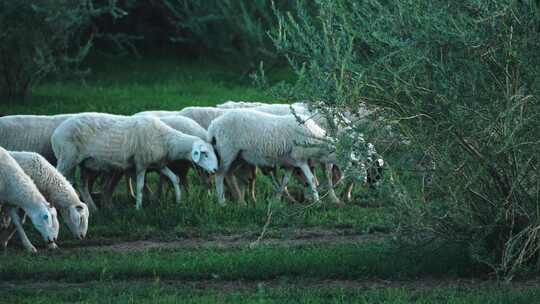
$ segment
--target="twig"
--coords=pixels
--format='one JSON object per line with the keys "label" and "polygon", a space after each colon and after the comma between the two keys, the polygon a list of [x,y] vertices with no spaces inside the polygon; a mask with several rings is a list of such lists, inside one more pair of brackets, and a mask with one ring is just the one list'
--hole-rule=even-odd
{"label": "twig", "polygon": [[262,230],[260,234],[257,239],[249,244],[249,248],[252,249],[259,245],[261,241],[264,237],[266,233],[268,227],[271,221],[271,218],[273,213],[271,209],[272,201],[273,200],[269,200],[267,208],[267,218]]}

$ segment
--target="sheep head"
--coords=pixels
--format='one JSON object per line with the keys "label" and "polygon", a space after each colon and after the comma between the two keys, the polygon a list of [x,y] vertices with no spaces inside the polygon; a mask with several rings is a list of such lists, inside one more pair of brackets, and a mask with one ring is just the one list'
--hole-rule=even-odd
{"label": "sheep head", "polygon": [[47,205],[40,203],[38,208],[31,210],[26,210],[32,222],[35,227],[40,233],[45,241],[45,242],[50,243],[55,242],[58,236],[59,230],[59,224],[56,209],[47,203]]}
{"label": "sheep head", "polygon": [[79,202],[77,204],[67,207],[69,208],[60,209],[65,222],[76,239],[84,239],[86,235],[88,229],[89,215],[89,210],[86,204]]}
{"label": "sheep head", "polygon": [[191,160],[206,171],[210,173],[215,173],[218,168],[218,161],[214,150],[212,146],[208,143],[201,140],[198,140],[193,143],[191,153]]}

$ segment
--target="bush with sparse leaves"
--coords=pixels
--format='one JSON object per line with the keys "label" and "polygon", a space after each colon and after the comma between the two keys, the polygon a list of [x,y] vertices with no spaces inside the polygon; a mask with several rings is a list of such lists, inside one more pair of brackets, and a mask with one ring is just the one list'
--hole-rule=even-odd
{"label": "bush with sparse leaves", "polygon": [[276,10],[279,22],[272,35],[274,43],[281,53],[287,56],[299,79],[294,86],[281,85],[281,91],[290,100],[311,100],[314,107],[336,109],[332,113],[355,110],[364,105],[377,107],[386,119],[397,123],[401,132],[412,143],[403,149],[425,156],[434,170],[429,186],[408,182],[395,190],[398,229],[414,240],[437,237],[462,243],[469,247],[471,256],[493,269],[496,274],[508,279],[525,269],[538,269],[540,242],[540,184],[539,180],[540,122],[539,84],[540,60],[540,8],[536,0],[475,0],[457,1],[421,0],[387,1],[319,0],[314,2],[297,1],[297,10],[289,12]]}

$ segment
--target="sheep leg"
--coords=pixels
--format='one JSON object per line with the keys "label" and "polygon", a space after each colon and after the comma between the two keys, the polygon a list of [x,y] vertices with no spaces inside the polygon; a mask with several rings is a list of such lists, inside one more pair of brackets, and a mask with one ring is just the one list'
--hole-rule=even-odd
{"label": "sheep leg", "polygon": [[103,204],[110,207],[112,204],[112,198],[114,191],[123,175],[122,172],[118,171],[114,171],[110,177],[105,185],[103,197]]}
{"label": "sheep leg", "polygon": [[69,153],[64,154],[66,155],[61,156],[58,160],[56,168],[59,172],[63,175],[73,184],[74,184],[75,178],[75,170],[77,165],[77,161],[75,157],[76,156],[68,156],[70,155],[76,155],[73,153],[69,154]]}
{"label": "sheep leg", "polygon": [[2,231],[0,234],[0,243],[4,249],[6,249],[9,242],[13,236],[16,231],[16,227],[15,226],[10,224],[10,225],[3,230]]}
{"label": "sheep leg", "polygon": [[132,182],[132,178],[129,173],[125,175],[126,185],[126,189],[128,189],[129,195],[134,199],[136,199],[136,196],[133,187]]}
{"label": "sheep leg", "polygon": [[330,199],[332,203],[334,203],[338,205],[342,205],[343,204],[339,199],[336,194],[334,190],[333,179],[333,164],[327,163],[323,166],[325,167],[325,172],[328,185],[328,191],[329,199]]}
{"label": "sheep leg", "polygon": [[290,193],[287,186],[286,186],[284,187],[283,188],[283,193],[284,193],[286,198],[292,203],[299,203]]}
{"label": "sheep leg", "polygon": [[[182,189],[186,194],[187,195],[189,195],[189,189],[190,189],[187,177],[189,172],[190,167],[186,167],[188,166],[184,167],[183,167],[179,170],[177,170],[171,169],[179,179],[180,184]],[[199,175],[199,177],[201,173],[198,171],[196,171]]]}
{"label": "sheep leg", "polygon": [[301,169],[307,181],[315,201],[319,201],[319,195],[317,191],[317,181],[310,168],[308,164],[306,163],[301,163],[298,167]]}
{"label": "sheep leg", "polygon": [[81,187],[80,192],[81,190],[81,196],[84,202],[88,205],[89,209],[93,212],[97,211],[98,209],[93,199],[90,194],[89,187],[90,178],[90,174],[86,168],[80,167],[80,171]]}
{"label": "sheep leg", "polygon": [[180,183],[178,178],[175,173],[172,172],[168,167],[164,167],[159,171],[168,178],[171,182],[174,188],[175,194],[175,199],[177,204],[181,204],[181,190],[179,184]]}
{"label": "sheep leg", "polygon": [[[222,155],[222,162],[220,168],[216,173],[215,177],[216,189],[216,193],[218,198],[218,202],[221,206],[225,206],[224,180],[226,176],[229,177],[232,172],[230,168],[235,159],[238,154],[238,151],[220,151],[220,155]],[[228,158],[223,157],[224,155],[235,156]]]}
{"label": "sheep leg", "polygon": [[352,193],[354,185],[353,181],[349,182],[346,189],[347,189],[346,192],[346,199],[348,202],[352,202]]}
{"label": "sheep leg", "polygon": [[9,213],[12,220],[12,222],[15,226],[23,245],[27,251],[35,253],[37,250],[30,241],[27,236],[25,232],[22,224],[24,223],[25,217],[25,215],[22,220],[17,212],[17,208],[9,208]]}
{"label": "sheep leg", "polygon": [[282,179],[281,187],[281,191],[279,191],[283,194],[285,194],[286,199],[292,203],[298,203],[298,202],[290,193],[287,186],[289,181],[292,174],[292,172],[291,170],[287,170],[284,175]]}
{"label": "sheep leg", "polygon": [[136,192],[137,190],[136,197],[136,209],[139,210],[142,208],[143,190],[144,189],[145,177],[146,169],[144,169],[137,172],[136,179],[137,183],[136,184]]}
{"label": "sheep leg", "polygon": [[238,184],[238,181],[235,175],[234,174],[230,174],[230,178],[232,189],[233,194],[236,198],[240,204],[244,205],[246,204],[244,194],[244,192],[240,190],[240,188]]}
{"label": "sheep leg", "polygon": [[163,174],[160,174],[158,183],[156,191],[156,196],[157,200],[161,200],[161,199],[163,195],[163,188],[164,178]]}
{"label": "sheep leg", "polygon": [[221,206],[225,206],[224,184],[225,175],[224,172],[217,172],[215,176],[216,192],[218,200],[218,202]]}
{"label": "sheep leg", "polygon": [[253,205],[255,206],[257,201],[256,196],[256,171],[256,167],[254,167],[253,172],[253,176],[251,177],[250,178],[248,182],[248,186],[251,196],[252,202],[253,200]]}
{"label": "sheep leg", "polygon": [[277,194],[278,196],[281,195],[281,186],[279,182],[277,180],[277,169],[275,168],[269,172],[274,190]]}

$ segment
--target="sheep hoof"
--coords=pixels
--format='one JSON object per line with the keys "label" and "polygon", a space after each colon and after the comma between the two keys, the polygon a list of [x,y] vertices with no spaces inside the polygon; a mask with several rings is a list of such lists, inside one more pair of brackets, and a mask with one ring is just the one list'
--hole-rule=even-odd
{"label": "sheep hoof", "polygon": [[55,250],[59,249],[58,245],[57,244],[53,242],[53,243],[48,244],[47,248],[50,250]]}
{"label": "sheep hoof", "polygon": [[26,248],[29,253],[37,253],[37,249],[33,246],[30,246]]}
{"label": "sheep hoof", "polygon": [[345,203],[339,200],[337,201],[336,201],[333,203],[337,206],[335,207],[342,208],[346,206],[346,204]]}
{"label": "sheep hoof", "polygon": [[345,204],[337,197],[330,197],[330,200],[331,202],[339,207],[343,207]]}

